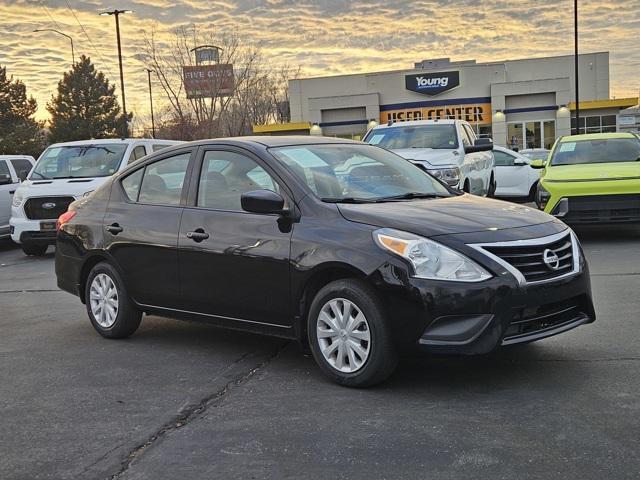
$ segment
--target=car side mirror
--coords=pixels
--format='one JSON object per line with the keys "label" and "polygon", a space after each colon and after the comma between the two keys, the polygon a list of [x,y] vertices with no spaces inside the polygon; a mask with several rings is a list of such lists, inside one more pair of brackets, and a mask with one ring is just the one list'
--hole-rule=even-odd
{"label": "car side mirror", "polygon": [[8,174],[0,174],[0,185],[5,185],[13,183],[12,180],[11,176]]}
{"label": "car side mirror", "polygon": [[514,161],[514,165],[517,166],[523,166],[527,164],[528,163],[524,160],[520,158],[515,158]]}
{"label": "car side mirror", "polygon": [[537,169],[541,169],[545,168],[546,164],[546,161],[541,159],[535,159],[530,162],[530,166],[533,168]]}
{"label": "car side mirror", "polygon": [[268,190],[256,190],[254,191],[246,192],[241,195],[241,206],[243,210],[253,213],[268,214],[282,214],[286,213],[284,209],[284,198],[275,192]]}
{"label": "car side mirror", "polygon": [[471,153],[487,151],[493,151],[493,143],[492,139],[488,138],[479,138],[474,141],[474,145],[465,146],[465,153]]}
{"label": "car side mirror", "polygon": [[29,171],[25,170],[21,170],[17,173],[20,181],[20,182],[24,182],[27,179]]}

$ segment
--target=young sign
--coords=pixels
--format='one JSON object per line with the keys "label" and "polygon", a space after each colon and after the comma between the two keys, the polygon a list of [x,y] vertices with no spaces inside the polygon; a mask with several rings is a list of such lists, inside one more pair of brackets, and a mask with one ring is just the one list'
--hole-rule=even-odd
{"label": "young sign", "polygon": [[451,71],[447,72],[425,73],[405,75],[405,83],[406,89],[419,93],[433,96],[452,89],[460,85],[459,71]]}

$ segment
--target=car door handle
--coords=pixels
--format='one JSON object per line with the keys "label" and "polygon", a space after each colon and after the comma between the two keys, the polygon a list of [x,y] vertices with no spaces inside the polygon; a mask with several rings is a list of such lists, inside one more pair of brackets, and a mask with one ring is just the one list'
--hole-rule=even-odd
{"label": "car door handle", "polygon": [[187,238],[191,239],[196,242],[198,243],[209,238],[209,234],[205,232],[202,228],[199,228],[194,231],[186,233]]}
{"label": "car door handle", "polygon": [[106,230],[112,234],[115,235],[122,232],[124,230],[123,229],[117,222],[106,227]]}
{"label": "car door handle", "polygon": [[9,191],[10,196],[11,195],[15,194],[15,190],[11,190],[13,191]]}

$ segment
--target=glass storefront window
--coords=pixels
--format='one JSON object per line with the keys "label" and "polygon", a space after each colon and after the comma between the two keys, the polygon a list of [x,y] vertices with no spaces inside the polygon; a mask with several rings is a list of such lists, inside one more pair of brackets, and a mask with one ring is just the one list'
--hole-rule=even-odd
{"label": "glass storefront window", "polygon": [[[580,133],[598,133],[617,132],[617,120],[616,115],[605,115],[601,116],[597,115],[592,115],[588,116],[580,116]],[[576,134],[576,121],[575,117],[572,117],[571,122],[571,130],[572,134]]]}
{"label": "glass storefront window", "polygon": [[513,149],[517,147],[518,149],[545,148],[549,149],[555,141],[555,120],[545,120],[547,121],[516,122],[507,124],[507,144],[509,148]]}

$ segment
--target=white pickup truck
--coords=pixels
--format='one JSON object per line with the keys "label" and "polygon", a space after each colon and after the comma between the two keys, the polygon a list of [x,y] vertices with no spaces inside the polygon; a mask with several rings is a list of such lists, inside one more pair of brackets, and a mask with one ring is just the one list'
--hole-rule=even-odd
{"label": "white pickup truck", "polygon": [[376,126],[368,131],[363,141],[387,149],[405,158],[422,167],[432,175],[451,186],[476,195],[493,196],[496,188],[495,164],[492,152],[493,144],[490,139],[478,139],[469,123],[458,120],[416,120]]}

